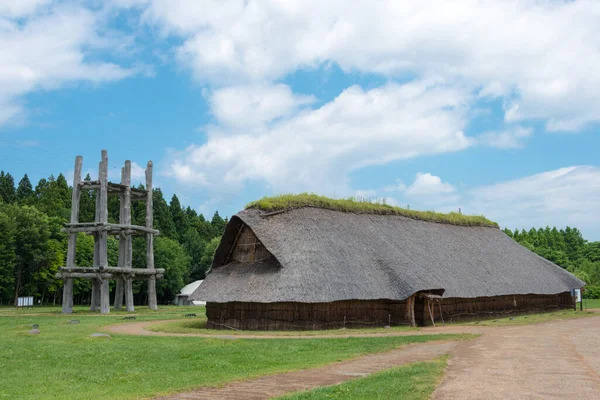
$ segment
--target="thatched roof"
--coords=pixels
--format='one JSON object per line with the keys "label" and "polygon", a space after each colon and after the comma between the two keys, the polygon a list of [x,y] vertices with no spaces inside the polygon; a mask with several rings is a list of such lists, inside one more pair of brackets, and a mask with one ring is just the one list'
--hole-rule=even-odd
{"label": "thatched roof", "polygon": [[[309,207],[276,213],[268,213],[255,209],[244,210],[231,219],[215,255],[212,269],[203,284],[191,297],[213,302],[286,302],[325,302],[354,299],[379,299],[402,300],[421,290],[435,290],[444,297],[474,297],[516,294],[554,294],[582,287],[584,283],[563,269],[531,252],[514,241],[497,228],[477,226],[460,226],[425,221],[394,215],[359,214]],[[227,262],[239,231],[246,224],[274,257],[266,261],[250,263]]]}

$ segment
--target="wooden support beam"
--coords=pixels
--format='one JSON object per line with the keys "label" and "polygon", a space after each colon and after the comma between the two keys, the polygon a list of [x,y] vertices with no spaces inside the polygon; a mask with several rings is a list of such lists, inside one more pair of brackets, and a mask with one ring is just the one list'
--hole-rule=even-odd
{"label": "wooden support beam", "polygon": [[96,279],[92,279],[92,290],[91,303],[90,310],[93,311],[98,311],[100,308],[100,300],[101,284],[100,280]]}
{"label": "wooden support beam", "polygon": [[[79,185],[81,190],[97,190],[101,187],[99,181],[82,181]],[[137,200],[146,200],[147,195],[147,191],[142,189],[134,188],[130,188],[132,199]],[[124,184],[119,184],[108,182],[107,185],[107,190],[109,194],[114,193],[121,193],[125,188]]]}
{"label": "wooden support beam", "polygon": [[121,310],[123,305],[124,283],[124,281],[122,277],[117,277],[115,281],[115,288],[114,309],[117,310]]}
{"label": "wooden support beam", "polygon": [[126,306],[126,311],[129,312],[134,312],[133,292],[132,285],[132,279],[130,278],[125,278],[124,281],[125,300]]}
{"label": "wooden support beam", "polygon": [[[107,273],[87,272],[89,273],[79,272],[59,272],[54,276],[58,279],[66,279],[70,278],[72,279],[76,278],[91,279],[112,279],[114,274]],[[92,287],[92,295],[94,295],[93,285]]]}
{"label": "wooden support beam", "polygon": [[130,268],[114,267],[110,266],[101,269],[97,267],[80,267],[77,266],[73,267],[62,267],[58,270],[61,272],[71,272],[94,273],[102,273],[125,274],[129,274],[133,276],[138,275],[151,275],[164,274],[165,270],[166,269]]}
{"label": "wooden support beam", "polygon": [[78,278],[95,280],[104,279],[117,279],[124,278],[122,279],[141,280],[147,280],[153,277],[156,279],[162,279],[165,275],[162,273],[151,275],[136,275],[132,276],[128,274],[99,273],[95,272],[84,273],[82,272],[60,272],[55,275],[56,279]]}
{"label": "wooden support beam", "polygon": [[[100,164],[99,174],[100,188],[98,192],[98,196],[100,199],[100,205],[99,218],[97,222],[108,224],[108,194],[107,190],[108,176],[108,158],[106,150],[102,150],[102,160]],[[99,231],[97,235],[99,244],[98,267],[104,267],[108,266],[107,261],[107,235],[105,231]]]}
{"label": "wooden support beam", "polygon": [[150,233],[154,235],[158,235],[159,231],[155,229],[149,228],[142,226],[127,224],[97,223],[82,223],[78,224],[66,224],[62,231],[68,233],[93,233],[106,232],[110,234],[137,234],[144,235]]}
{"label": "wooden support beam", "polygon": [[64,314],[71,314],[73,309],[73,278],[65,278],[64,281],[63,289],[62,312]]}
{"label": "wooden support beam", "polygon": [[[146,226],[149,230],[153,228],[153,188],[152,184],[153,166],[152,161],[149,161],[145,172],[147,197],[146,204]],[[148,305],[150,309],[157,310],[158,308],[157,301],[155,277],[151,276],[148,280]],[[151,232],[146,235],[147,243],[146,258],[147,269],[154,269],[154,259],[153,242],[154,236]]]}
{"label": "wooden support beam", "polygon": [[106,314],[110,313],[110,301],[109,280],[107,279],[103,279],[101,283],[100,304],[100,311],[102,314]]}
{"label": "wooden support beam", "polygon": [[[75,224],[79,222],[80,189],[79,184],[81,180],[82,163],[83,159],[82,156],[77,156],[75,162],[73,179],[70,222]],[[63,290],[62,312],[66,314],[72,313],[73,299],[73,283],[71,278],[64,281]],[[76,255],[77,233],[73,232],[68,235],[68,245],[66,261],[67,267],[71,267],[75,265]]]}

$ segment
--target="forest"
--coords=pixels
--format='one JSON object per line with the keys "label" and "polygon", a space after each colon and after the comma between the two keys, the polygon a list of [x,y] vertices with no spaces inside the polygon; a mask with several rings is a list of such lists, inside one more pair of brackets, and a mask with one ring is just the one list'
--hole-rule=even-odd
{"label": "forest", "polygon": [[559,230],[555,227],[547,227],[537,229],[533,228],[528,231],[504,229],[505,233],[525,247],[548,260],[568,270],[586,283],[583,294],[583,298],[600,298],[600,242],[589,242],[584,239],[581,232],[576,228],[567,227]]}
{"label": "forest", "polygon": [[[17,296],[34,296],[41,304],[55,304],[60,302],[63,281],[55,279],[55,274],[64,264],[68,239],[61,229],[70,216],[71,190],[63,174],[40,180],[34,188],[26,174],[16,185],[12,174],[1,171],[0,176],[0,305],[12,304]],[[155,265],[166,270],[164,279],[157,281],[158,302],[162,304],[170,303],[185,284],[205,277],[227,221],[216,212],[209,221],[189,207],[183,207],[175,194],[167,203],[160,189],[154,189],[154,227],[161,232],[155,241]],[[577,228],[568,227],[561,229],[546,227],[527,231],[504,229],[505,233],[528,249],[570,271],[587,283],[584,293],[585,298],[600,298],[600,242],[587,242]],[[93,261],[93,237],[80,233],[77,245],[76,266],[91,266]],[[84,191],[81,198],[80,222],[93,222],[95,211],[95,191]],[[74,299],[77,304],[89,303],[91,292],[90,281],[78,279],[74,288]],[[133,263],[135,267],[145,268],[145,239],[133,238]],[[132,205],[132,224],[145,225],[145,205],[135,201]],[[119,202],[117,195],[109,197],[109,222],[118,222]],[[110,236],[108,246],[109,265],[117,265],[118,240]],[[139,281],[134,284],[135,304],[145,303],[146,286]]]}
{"label": "forest", "polygon": [[[60,267],[64,266],[67,248],[67,235],[60,230],[70,217],[71,201],[71,188],[62,174],[40,180],[34,187],[26,174],[16,185],[12,174],[1,171],[0,176],[0,305],[12,304],[18,296],[35,296],[35,304],[55,304],[61,301],[62,281],[54,278]],[[209,268],[227,221],[216,212],[209,221],[189,207],[183,207],[175,194],[167,204],[160,189],[153,189],[154,213],[154,227],[161,232],[154,242],[155,265],[166,270],[163,279],[157,281],[157,295],[160,304],[169,304],[185,284],[204,277]],[[77,239],[76,266],[91,266],[93,262],[94,237],[80,233]],[[95,213],[95,191],[82,191],[80,206],[80,222],[93,222]],[[76,304],[90,303],[91,287],[89,280],[76,280],[74,287],[74,300]],[[133,266],[145,268],[145,238],[138,237],[133,240]],[[145,203],[132,202],[132,224],[145,225]],[[109,222],[119,222],[119,196],[109,196]],[[118,239],[109,236],[108,251],[109,265],[117,265],[118,249]],[[134,281],[135,304],[145,303],[146,285],[139,281]],[[89,175],[84,179],[91,180]]]}

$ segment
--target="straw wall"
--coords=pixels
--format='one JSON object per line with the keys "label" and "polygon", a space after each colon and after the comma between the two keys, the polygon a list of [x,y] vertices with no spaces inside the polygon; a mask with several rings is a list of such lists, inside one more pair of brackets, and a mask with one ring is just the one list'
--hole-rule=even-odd
{"label": "straw wall", "polygon": [[[237,302],[221,303],[209,302],[206,307],[208,320],[207,327],[213,329],[271,330],[320,330],[329,329],[410,325],[410,315],[408,310],[410,303],[406,301],[372,300],[351,300],[326,303],[297,303],[293,302],[263,303]],[[573,308],[573,299],[568,291],[555,295],[515,295],[491,297],[430,299],[414,295],[414,316],[418,325],[430,325],[432,310],[435,323],[440,324],[443,320],[448,323],[549,311]]]}
{"label": "straw wall", "polygon": [[409,321],[405,321],[406,301],[375,300],[371,301],[355,300],[326,303],[299,303],[291,302],[269,303],[243,303],[239,302],[221,303],[208,302],[206,307],[208,320],[207,327],[211,329],[277,330],[311,330],[334,329],[346,327],[380,327],[388,325],[407,325]]}
{"label": "straw wall", "polygon": [[574,305],[570,292],[565,292],[560,294],[550,295],[511,295],[490,297],[464,298],[424,299],[424,313],[421,321],[423,325],[431,325],[431,310],[433,310],[435,324],[442,322],[442,317],[445,322],[461,322],[489,318],[499,318],[516,315],[546,312],[562,309],[573,309]]}

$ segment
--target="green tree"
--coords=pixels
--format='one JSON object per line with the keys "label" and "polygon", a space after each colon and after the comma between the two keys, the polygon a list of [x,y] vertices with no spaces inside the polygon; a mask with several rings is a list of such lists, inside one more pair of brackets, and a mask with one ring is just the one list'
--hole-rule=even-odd
{"label": "green tree", "polygon": [[16,192],[16,199],[18,203],[26,205],[31,205],[34,198],[34,194],[32,185],[27,174],[25,174],[19,183]]}
{"label": "green tree", "polygon": [[200,271],[205,275],[210,271],[216,250],[220,243],[221,237],[215,237],[207,244],[204,250],[203,255],[200,262]]}
{"label": "green tree", "polygon": [[16,195],[14,179],[10,173],[5,173],[4,171],[0,171],[0,197],[5,204],[11,204],[15,201]]}
{"label": "green tree", "polygon": [[27,206],[11,206],[9,209],[10,216],[14,219],[16,228],[15,235],[15,250],[16,260],[14,273],[15,279],[14,297],[16,305],[17,297],[22,293],[33,294],[37,293],[37,284],[35,281],[35,277],[43,263],[47,248],[50,235],[48,224],[48,217],[33,207]]}
{"label": "green tree", "polygon": [[201,263],[202,258],[207,243],[202,239],[197,231],[193,228],[189,228],[182,238],[182,244],[190,258],[190,272],[189,270],[190,280],[194,281],[200,279],[204,279],[205,275],[205,270],[202,268]]}
{"label": "green tree", "polygon": [[155,241],[155,264],[157,268],[165,268],[165,273],[163,279],[157,281],[157,297],[162,304],[172,302],[179,291],[185,284],[188,278],[187,273],[189,269],[190,259],[185,250],[179,243],[172,239],[161,237],[157,237]]}
{"label": "green tree", "polygon": [[13,219],[5,211],[6,205],[0,205],[0,304],[5,304],[10,302],[14,293],[14,271],[16,263],[15,234],[17,230]]}
{"label": "green tree", "polygon": [[182,239],[185,234],[190,226],[190,222],[186,213],[182,208],[179,200],[177,196],[174,194],[169,205],[169,208],[176,233],[176,239]]}
{"label": "green tree", "polygon": [[169,208],[163,196],[162,192],[159,188],[153,190],[153,205],[154,227],[161,232],[161,236],[173,239],[177,239],[177,235]]}
{"label": "green tree", "polygon": [[213,229],[214,236],[221,236],[224,232],[227,221],[220,216],[218,212],[219,211],[216,211],[213,216],[211,221],[211,225]]}

